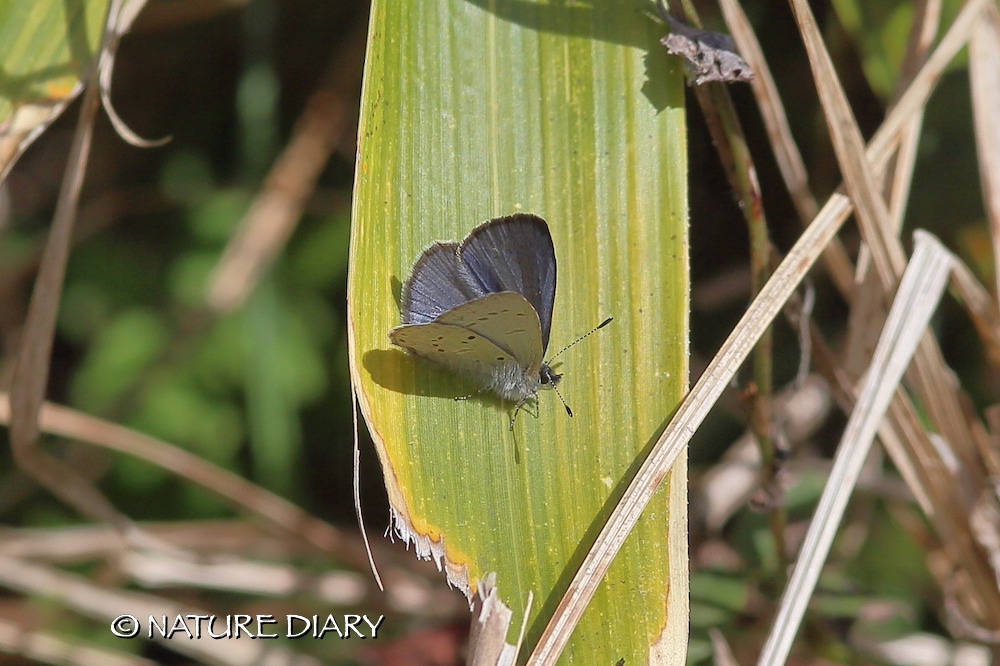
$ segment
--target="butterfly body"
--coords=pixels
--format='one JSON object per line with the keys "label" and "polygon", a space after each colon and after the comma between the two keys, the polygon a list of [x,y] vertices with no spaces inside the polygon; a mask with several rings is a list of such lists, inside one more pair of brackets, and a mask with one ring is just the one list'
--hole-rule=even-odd
{"label": "butterfly body", "polygon": [[420,255],[403,287],[401,302],[402,325],[390,330],[389,340],[415,355],[436,362],[453,372],[476,381],[481,389],[521,404],[543,388],[556,386],[560,378],[543,360],[548,341],[555,292],[556,264],[551,237],[546,222],[535,215],[520,214],[493,219],[478,226],[460,243],[444,242],[434,243]]}

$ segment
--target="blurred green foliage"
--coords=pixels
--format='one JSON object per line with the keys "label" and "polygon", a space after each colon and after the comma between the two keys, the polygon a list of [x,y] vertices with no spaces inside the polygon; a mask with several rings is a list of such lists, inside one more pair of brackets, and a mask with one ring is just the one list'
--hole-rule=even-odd
{"label": "blurred green foliage", "polygon": [[[872,89],[883,101],[889,101],[898,88],[902,64],[905,57],[915,16],[913,3],[894,0],[831,0],[837,24],[850,35],[855,52],[860,59],[867,80]],[[962,4],[959,0],[943,0],[942,7],[941,25],[949,25]],[[961,66],[960,62],[954,66]]]}
{"label": "blurred green foliage", "polygon": [[[335,154],[287,247],[240,310],[220,315],[206,308],[207,281],[283,146],[298,110],[288,106],[288,99],[303,99],[314,92],[318,71],[280,69],[290,53],[328,58],[333,47],[365,30],[365,8],[301,2],[283,6],[260,3],[239,12],[223,12],[205,21],[133,35],[122,42],[114,93],[119,112],[140,134],[173,137],[163,148],[138,150],[125,145],[103,121],[98,128],[78,225],[80,239],[70,256],[59,320],[50,399],[170,442],[287,497],[336,516],[349,515],[349,478],[325,483],[321,475],[350,459],[349,393],[344,351],[344,288],[347,260],[352,154]],[[51,212],[64,155],[63,140],[74,123],[72,110],[40,138],[9,179],[13,217],[0,240],[0,255],[8,269],[30,273]],[[102,487],[135,519],[225,516],[233,513],[210,494],[143,461],[115,454]],[[186,83],[195,100],[162,98],[154,108],[146,91],[152,80],[174,77],[161,57],[169,44],[172,68],[191,63]],[[8,310],[23,310],[30,282],[25,282]],[[317,430],[313,410],[326,411],[325,427]],[[348,116],[356,112],[357,98],[344,97]],[[325,17],[325,31],[300,32]],[[228,69],[204,65],[229,56]],[[241,43],[245,61],[230,57]],[[294,30],[299,42],[281,41]],[[360,60],[352,73],[360,86]],[[220,139],[232,142],[220,151]],[[355,130],[348,122],[345,137]]]}

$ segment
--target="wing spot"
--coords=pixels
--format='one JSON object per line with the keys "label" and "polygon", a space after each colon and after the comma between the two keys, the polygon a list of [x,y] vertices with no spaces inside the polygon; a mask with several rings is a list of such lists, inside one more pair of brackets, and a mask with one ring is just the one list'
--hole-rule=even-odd
{"label": "wing spot", "polygon": [[505,357],[501,356],[498,356],[497,359],[497,361],[501,361],[501,362],[506,360]]}
{"label": "wing spot", "polygon": [[467,340],[471,341],[476,339],[476,336],[474,335],[469,335],[467,339]]}

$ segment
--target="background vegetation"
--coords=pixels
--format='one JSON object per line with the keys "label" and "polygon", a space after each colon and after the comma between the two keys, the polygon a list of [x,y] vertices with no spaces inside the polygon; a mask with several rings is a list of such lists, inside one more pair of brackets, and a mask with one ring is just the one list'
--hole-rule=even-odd
{"label": "background vegetation", "polygon": [[[112,99],[126,123],[143,137],[172,137],[164,147],[141,149],[126,145],[103,116],[99,116],[58,322],[48,400],[172,443],[289,500],[333,525],[326,541],[292,539],[192,481],[140,460],[64,438],[48,437],[44,446],[94,480],[120,510],[153,530],[219,553],[279,565],[302,577],[299,584],[269,593],[250,584],[217,591],[192,579],[155,592],[219,612],[367,612],[387,615],[385,640],[373,644],[321,641],[290,645],[328,662],[455,663],[468,620],[464,600],[438,574],[380,537],[388,519],[381,479],[370,445],[362,444],[362,497],[390,593],[375,590],[360,552],[351,496],[352,428],[345,339],[345,280],[359,95],[368,7],[357,2],[289,0],[232,4],[153,2],[120,46]],[[823,577],[798,648],[803,661],[879,660],[915,663],[883,652],[890,640],[928,640],[944,664],[959,646],[947,631],[941,591],[930,572],[928,528],[891,466],[873,465]],[[719,628],[744,663],[757,654],[784,577],[767,517],[742,504],[717,525],[705,520],[697,491],[747,426],[738,388],[719,405],[691,447],[693,497],[691,661],[704,664],[711,654],[708,629]],[[967,62],[963,54],[928,103],[902,238],[917,227],[933,231],[990,285],[992,265],[972,128]],[[750,298],[746,227],[694,103],[689,104],[693,376],[723,340]],[[0,373],[6,389],[78,110],[74,104],[27,152],[4,182],[0,205]],[[209,307],[205,288],[257,194],[283,184],[266,181],[297,127],[318,112],[331,121],[318,145],[329,154],[287,244],[242,308]],[[20,551],[93,582],[134,591],[150,586],[104,541],[76,528],[87,522],[18,470],[6,446],[0,449],[0,555]],[[873,132],[890,104],[907,44],[914,2],[833,0],[812,5],[862,130]],[[784,96],[816,196],[822,202],[840,180],[797,29],[786,4],[754,1],[743,3]],[[100,621],[66,601],[17,590],[6,582],[0,597],[0,623],[26,636],[38,632],[166,662],[182,659],[160,646],[115,640]],[[788,538],[793,545],[812,512],[845,417],[829,408],[797,443],[787,484]],[[802,229],[779,177],[748,87],[731,87],[758,168],[773,241],[786,250]],[[966,320],[947,304],[935,322],[941,347],[980,411],[996,401],[998,387]],[[834,343],[844,332],[847,309],[822,271],[816,271],[816,321]],[[793,330],[776,327],[775,387],[793,380],[801,352]],[[698,6],[708,26],[724,29],[714,4]],[[41,657],[16,641],[0,641],[5,653]],[[316,590],[331,572],[341,573],[331,597]],[[853,255],[859,238],[851,225],[840,236]],[[941,24],[949,25],[958,3],[945,2]]]}

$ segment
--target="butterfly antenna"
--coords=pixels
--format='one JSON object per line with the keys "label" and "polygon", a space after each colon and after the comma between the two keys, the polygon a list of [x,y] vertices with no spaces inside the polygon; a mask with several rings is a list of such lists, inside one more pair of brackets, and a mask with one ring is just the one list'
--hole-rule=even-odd
{"label": "butterfly antenna", "polygon": [[552,387],[555,392],[564,406],[569,417],[573,417],[573,413],[561,394],[558,390],[557,386],[554,384],[552,384]]}
{"label": "butterfly antenna", "polygon": [[[551,363],[553,360],[573,346],[605,326],[612,322],[613,318],[609,317],[601,323],[585,334],[581,336],[571,343],[567,345],[556,354],[549,359],[547,363]],[[568,405],[566,410],[569,411]],[[571,411],[570,414],[572,416]]]}

